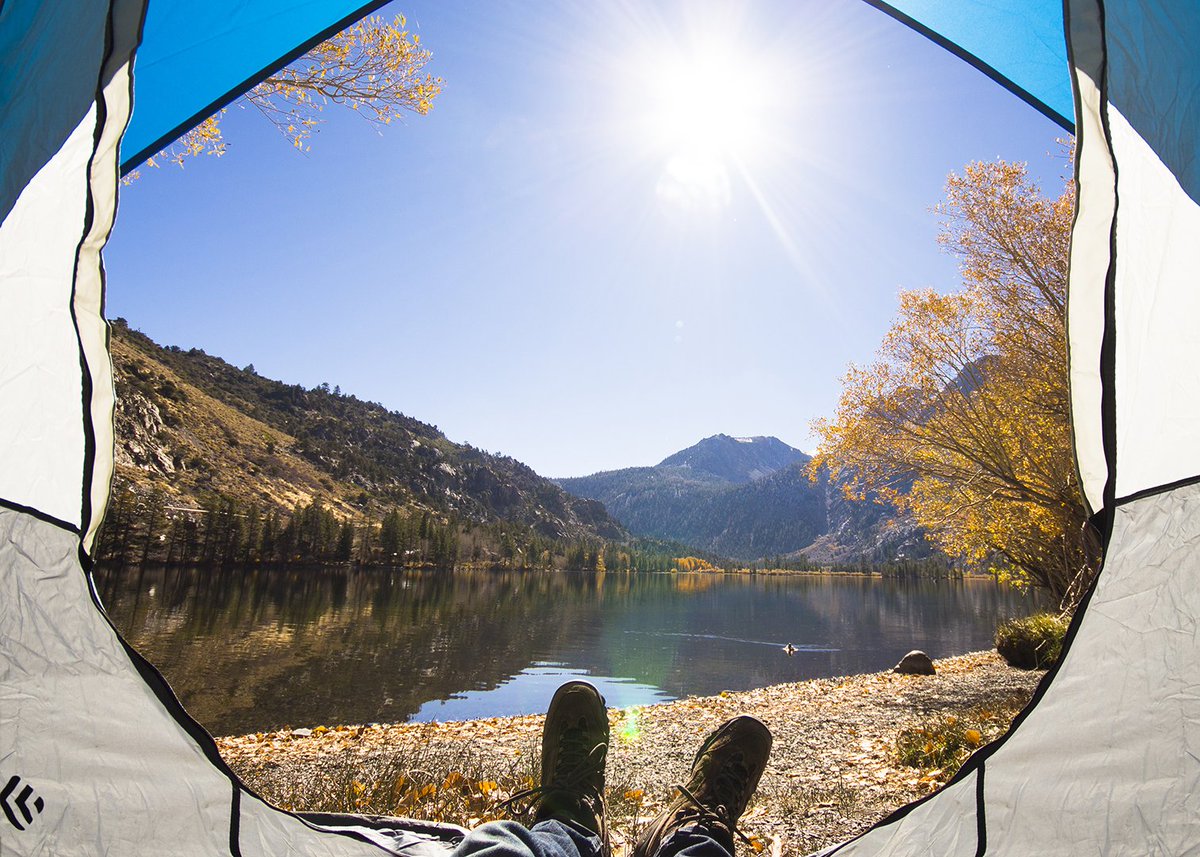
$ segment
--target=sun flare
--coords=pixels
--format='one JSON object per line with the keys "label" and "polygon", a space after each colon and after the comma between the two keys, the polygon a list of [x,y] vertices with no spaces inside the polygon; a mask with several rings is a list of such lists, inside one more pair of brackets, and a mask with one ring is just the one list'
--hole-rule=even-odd
{"label": "sun flare", "polygon": [[660,198],[684,208],[718,210],[730,203],[734,174],[756,161],[766,147],[770,114],[771,83],[752,53],[726,38],[694,41],[687,50],[658,50],[642,66],[640,99],[644,109],[639,133],[643,143],[662,166],[657,191]]}
{"label": "sun flare", "polygon": [[673,154],[705,152],[715,157],[746,156],[762,141],[764,88],[746,64],[725,53],[712,53],[693,57],[672,59],[664,63],[651,82],[650,134],[654,143]]}

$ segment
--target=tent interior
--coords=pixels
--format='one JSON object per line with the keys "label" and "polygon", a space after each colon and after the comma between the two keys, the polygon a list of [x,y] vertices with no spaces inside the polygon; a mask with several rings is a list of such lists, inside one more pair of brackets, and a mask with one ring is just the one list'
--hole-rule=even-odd
{"label": "tent interior", "polygon": [[[274,70],[383,4],[317,0],[300,4],[263,0],[196,4],[158,0],[111,0],[72,7],[29,0],[0,3],[0,118],[7,142],[0,160],[0,262],[5,282],[0,294],[0,457],[0,782],[5,782],[0,850],[15,854],[304,854],[445,853],[462,831],[412,820],[293,814],[271,806],[243,786],[155,669],[114,630],[95,591],[90,553],[106,507],[113,466],[113,390],[101,255],[116,216],[119,176]],[[1084,494],[1106,538],[1104,567],[1072,623],[1065,652],[1006,736],[975,755],[946,787],[827,854],[1192,854],[1200,850],[1200,704],[1196,630],[1200,607],[1200,441],[1196,274],[1200,264],[1200,62],[1200,10],[1188,2],[1105,4],[1098,0],[869,3],[938,42],[1076,136],[1077,211],[1071,248],[1069,342],[1075,447]]]}

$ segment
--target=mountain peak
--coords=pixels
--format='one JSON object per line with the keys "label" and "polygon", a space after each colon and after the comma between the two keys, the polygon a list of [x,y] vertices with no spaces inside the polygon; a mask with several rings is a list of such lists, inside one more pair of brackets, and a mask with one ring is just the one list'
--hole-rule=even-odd
{"label": "mountain peak", "polygon": [[798,462],[806,462],[810,457],[773,436],[734,437],[724,434],[717,434],[702,440],[690,447],[674,454],[660,462],[659,467],[684,467],[707,473],[737,484],[742,484],[757,480]]}

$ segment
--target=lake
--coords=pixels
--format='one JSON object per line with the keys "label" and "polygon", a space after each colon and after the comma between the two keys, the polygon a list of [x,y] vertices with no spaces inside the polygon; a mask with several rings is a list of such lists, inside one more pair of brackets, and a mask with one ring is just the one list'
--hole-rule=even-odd
{"label": "lake", "polygon": [[[491,571],[161,568],[97,569],[97,587],[116,628],[161,670],[189,711],[215,735],[324,724],[445,720],[542,712],[559,683],[578,676],[595,682],[612,706],[627,706],[793,681],[887,669],[914,647],[936,658],[990,647],[998,620],[1035,611],[1035,598],[988,580],[903,581],[845,575],[641,574]],[[798,649],[791,657],[782,649],[789,642]]]}

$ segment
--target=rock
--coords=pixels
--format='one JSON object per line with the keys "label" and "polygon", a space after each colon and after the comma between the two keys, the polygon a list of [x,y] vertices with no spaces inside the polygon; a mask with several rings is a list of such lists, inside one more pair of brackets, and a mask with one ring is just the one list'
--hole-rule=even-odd
{"label": "rock", "polygon": [[[114,420],[116,439],[114,451],[115,463],[165,475],[173,473],[177,470],[168,442],[168,433],[164,431],[165,421],[159,406],[137,390],[123,389],[115,401]],[[118,385],[122,385],[122,377],[117,377]]]}
{"label": "rock", "polygon": [[293,737],[301,737],[306,738],[312,736],[314,731],[309,728],[296,728],[298,729],[293,729],[291,733]]}
{"label": "rock", "polygon": [[927,654],[919,650],[914,650],[907,653],[894,668],[892,672],[901,674],[934,675],[935,671],[932,661]]}

